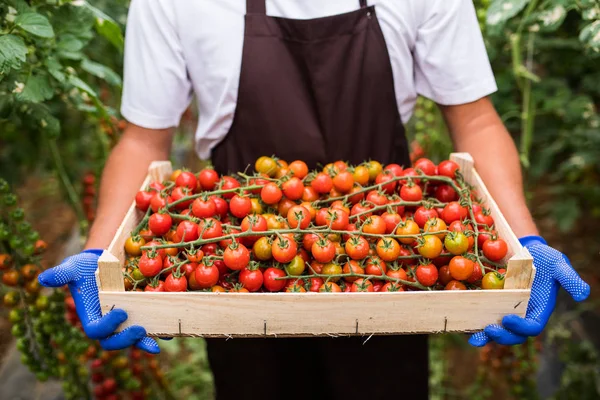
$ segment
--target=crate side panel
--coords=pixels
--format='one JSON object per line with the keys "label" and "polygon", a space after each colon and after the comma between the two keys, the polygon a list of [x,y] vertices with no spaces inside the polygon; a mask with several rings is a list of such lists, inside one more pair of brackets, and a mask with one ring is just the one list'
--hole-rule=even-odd
{"label": "crate side panel", "polygon": [[402,334],[453,331],[473,331],[481,329],[491,323],[498,323],[504,315],[512,313],[524,316],[530,292],[526,290],[504,290],[500,291],[470,291],[382,293],[259,294],[217,293],[127,293],[101,292],[101,302],[104,313],[114,306],[127,310],[129,318],[121,328],[136,324],[144,326],[150,335],[219,336],[317,336],[397,333]]}

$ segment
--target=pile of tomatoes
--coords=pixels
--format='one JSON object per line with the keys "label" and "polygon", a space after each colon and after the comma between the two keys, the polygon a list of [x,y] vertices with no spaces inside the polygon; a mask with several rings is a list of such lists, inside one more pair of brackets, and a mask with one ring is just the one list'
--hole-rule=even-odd
{"label": "pile of tomatoes", "polygon": [[190,290],[248,292],[388,292],[412,290],[434,290],[499,289],[503,287],[507,243],[495,231],[493,218],[464,181],[455,162],[446,160],[437,165],[425,157],[415,161],[411,168],[403,168],[396,164],[382,165],[374,160],[355,166],[339,161],[328,164],[321,170],[310,171],[305,163],[299,160],[289,163],[273,157],[260,157],[255,164],[256,173],[220,176],[209,167],[196,174],[185,170],[176,170],[167,182],[153,182],[135,196],[136,207],[147,214],[125,242],[125,250],[129,256],[124,269],[126,289],[133,290],[178,292]]}

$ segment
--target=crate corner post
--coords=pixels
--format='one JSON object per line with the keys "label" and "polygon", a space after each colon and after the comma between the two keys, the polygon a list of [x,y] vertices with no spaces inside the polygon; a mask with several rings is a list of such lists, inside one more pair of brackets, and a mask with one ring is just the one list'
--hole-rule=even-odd
{"label": "crate corner post", "polygon": [[533,266],[533,259],[526,247],[522,247],[515,255],[508,260],[506,273],[504,289],[530,289],[533,281],[533,277],[536,269]]}
{"label": "crate corner post", "polygon": [[124,292],[125,290],[122,268],[120,260],[108,251],[104,251],[98,261],[98,266],[97,275],[100,291],[113,291]]}

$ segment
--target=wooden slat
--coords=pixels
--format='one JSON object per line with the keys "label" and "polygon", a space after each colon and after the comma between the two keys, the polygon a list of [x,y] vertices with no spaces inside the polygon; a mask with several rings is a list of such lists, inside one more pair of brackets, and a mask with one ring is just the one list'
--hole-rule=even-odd
{"label": "wooden slat", "polygon": [[124,292],[125,290],[123,276],[123,262],[113,255],[108,251],[104,251],[98,260],[97,283],[100,291],[109,291]]}
{"label": "wooden slat", "polygon": [[529,290],[491,290],[487,291],[449,291],[382,293],[285,293],[281,294],[255,293],[185,293],[101,292],[102,307],[105,312],[114,307],[127,309],[129,317],[121,329],[136,324],[144,326],[148,333],[155,336],[215,336],[219,337],[236,336],[315,336],[400,333],[406,334],[430,332],[473,331],[481,329],[491,323],[498,323],[505,314],[512,313],[523,316],[526,310]]}

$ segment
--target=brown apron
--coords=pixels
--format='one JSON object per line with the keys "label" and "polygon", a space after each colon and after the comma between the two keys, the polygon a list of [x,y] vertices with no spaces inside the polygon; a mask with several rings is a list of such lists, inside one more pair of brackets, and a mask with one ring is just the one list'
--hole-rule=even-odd
{"label": "brown apron", "polygon": [[[275,155],[289,162],[300,158],[312,168],[340,159],[356,164],[369,159],[406,165],[410,163],[404,129],[397,107],[391,65],[385,41],[373,6],[367,6],[366,0],[359,0],[360,9],[349,13],[308,20],[297,20],[267,16],[265,0],[247,0],[244,43],[237,105],[230,132],[212,151],[212,162],[219,173],[230,173],[243,170],[260,156]],[[217,399],[377,399],[401,397],[419,400],[428,398],[428,374],[427,341],[425,336],[373,336],[363,345],[367,337],[321,338],[207,340],[209,360],[215,377]]]}

